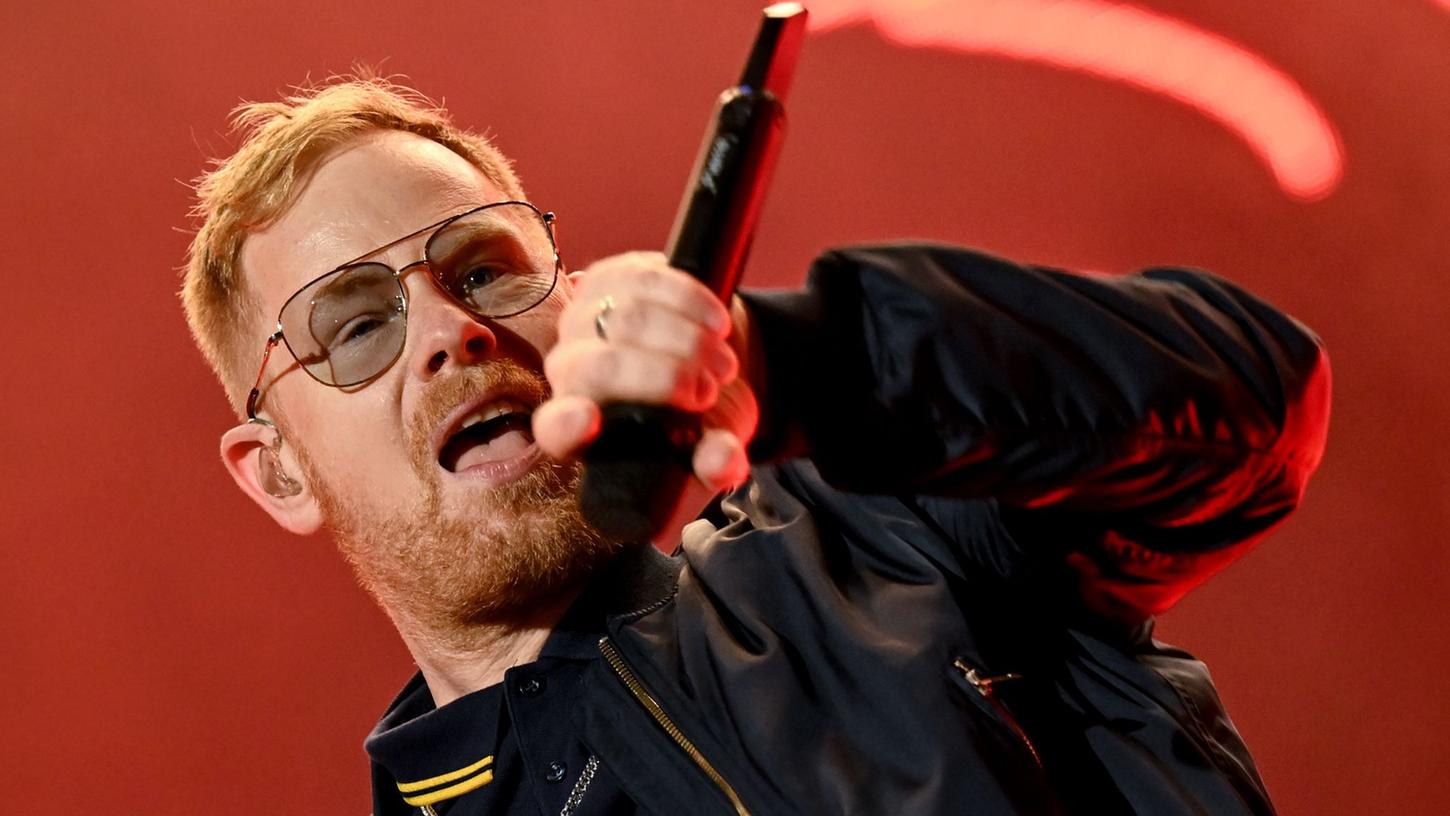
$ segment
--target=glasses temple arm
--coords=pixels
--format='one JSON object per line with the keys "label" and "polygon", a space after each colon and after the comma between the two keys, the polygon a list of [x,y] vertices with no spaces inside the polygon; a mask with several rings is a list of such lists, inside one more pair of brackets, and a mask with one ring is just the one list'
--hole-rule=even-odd
{"label": "glasses temple arm", "polygon": [[256,406],[259,398],[262,381],[272,350],[282,338],[283,333],[279,323],[277,330],[268,337],[263,356],[254,385],[250,391],[246,403],[246,412],[248,421],[269,425],[273,423],[256,416]]}

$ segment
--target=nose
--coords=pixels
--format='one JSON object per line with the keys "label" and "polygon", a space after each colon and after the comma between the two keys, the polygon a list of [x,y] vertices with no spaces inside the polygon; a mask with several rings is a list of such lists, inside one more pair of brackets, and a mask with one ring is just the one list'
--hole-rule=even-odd
{"label": "nose", "polygon": [[410,302],[408,319],[414,334],[409,364],[413,374],[423,380],[433,379],[451,366],[464,367],[475,365],[493,355],[498,345],[497,337],[488,325],[458,305],[431,285],[410,286],[413,295]]}

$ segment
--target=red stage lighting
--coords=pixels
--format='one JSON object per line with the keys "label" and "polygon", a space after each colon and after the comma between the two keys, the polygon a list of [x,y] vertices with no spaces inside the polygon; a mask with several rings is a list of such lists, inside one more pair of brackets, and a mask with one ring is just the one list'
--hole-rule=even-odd
{"label": "red stage lighting", "polygon": [[813,26],[818,32],[861,22],[873,22],[885,38],[906,46],[944,48],[966,53],[982,53],[1047,64],[1131,85],[1190,106],[1239,135],[1268,167],[1282,190],[1296,199],[1311,201],[1327,197],[1342,179],[1344,158],[1338,133],[1321,108],[1287,73],[1233,40],[1144,8],[1102,0],[816,0],[811,5]]}

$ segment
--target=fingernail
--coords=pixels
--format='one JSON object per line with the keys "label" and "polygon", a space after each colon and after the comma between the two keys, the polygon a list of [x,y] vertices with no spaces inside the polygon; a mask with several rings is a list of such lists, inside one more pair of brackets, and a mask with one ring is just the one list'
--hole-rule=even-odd
{"label": "fingernail", "polygon": [[728,311],[716,310],[712,310],[708,325],[717,333],[724,333],[731,324],[730,317]]}
{"label": "fingernail", "polygon": [[714,360],[713,372],[718,380],[723,384],[728,383],[739,372],[735,353],[726,346],[724,354]]}
{"label": "fingernail", "polygon": [[727,451],[714,450],[708,452],[704,459],[704,468],[707,474],[715,481],[719,481],[729,462],[729,455]]}
{"label": "fingernail", "polygon": [[716,379],[706,372],[701,372],[697,378],[697,382],[695,390],[696,404],[703,409],[707,409],[712,406],[718,397],[718,388]]}
{"label": "fingernail", "polygon": [[586,407],[581,406],[573,409],[569,412],[568,421],[572,437],[581,437],[589,434],[591,425],[593,420],[591,411]]}

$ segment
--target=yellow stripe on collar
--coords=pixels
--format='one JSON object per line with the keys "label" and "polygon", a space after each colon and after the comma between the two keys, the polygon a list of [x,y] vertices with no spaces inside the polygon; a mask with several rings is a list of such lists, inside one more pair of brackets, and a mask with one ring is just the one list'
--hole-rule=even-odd
{"label": "yellow stripe on collar", "polygon": [[494,755],[489,755],[472,764],[457,770],[415,782],[398,782],[397,786],[400,792],[405,793],[415,792],[453,781],[469,775],[493,763]]}
{"label": "yellow stripe on collar", "polygon": [[441,801],[459,796],[488,784],[493,778],[493,773],[490,768],[475,776],[453,785],[433,792],[411,797],[404,796],[404,802],[411,806],[421,807],[434,804]]}

